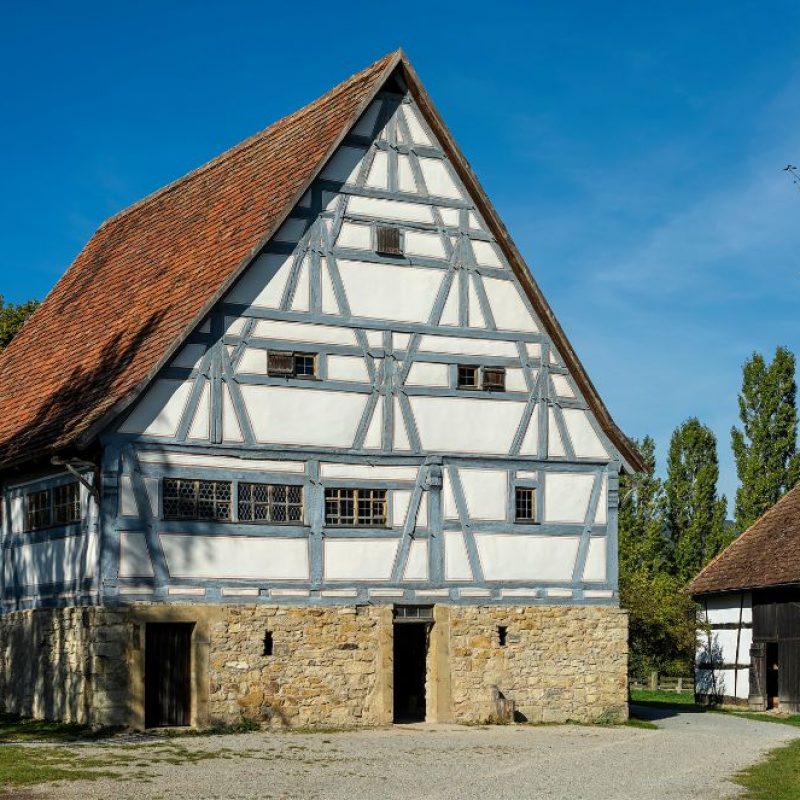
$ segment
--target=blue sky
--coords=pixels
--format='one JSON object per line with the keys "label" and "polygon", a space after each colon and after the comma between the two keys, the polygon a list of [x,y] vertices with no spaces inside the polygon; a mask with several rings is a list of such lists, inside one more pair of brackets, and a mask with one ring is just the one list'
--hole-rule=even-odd
{"label": "blue sky", "polygon": [[274,121],[395,47],[404,47],[506,223],[613,414],[629,436],[654,435],[662,462],[670,433],[684,418],[695,414],[718,433],[722,466],[721,488],[731,499],[737,482],[729,444],[742,362],[754,349],[771,353],[781,343],[800,353],[800,194],[780,169],[800,160],[800,6],[796,2],[618,3],[579,2],[388,4],[272,4],[261,2],[75,2],[5,3],[0,11],[0,234],[0,292],[13,301],[44,296],[103,219]]}

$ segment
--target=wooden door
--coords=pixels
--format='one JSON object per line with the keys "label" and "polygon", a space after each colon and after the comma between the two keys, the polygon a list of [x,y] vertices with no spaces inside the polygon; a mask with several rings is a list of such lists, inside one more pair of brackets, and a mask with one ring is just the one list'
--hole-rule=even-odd
{"label": "wooden door", "polygon": [[145,727],[189,726],[191,718],[191,649],[192,623],[155,623],[146,625],[145,658]]}

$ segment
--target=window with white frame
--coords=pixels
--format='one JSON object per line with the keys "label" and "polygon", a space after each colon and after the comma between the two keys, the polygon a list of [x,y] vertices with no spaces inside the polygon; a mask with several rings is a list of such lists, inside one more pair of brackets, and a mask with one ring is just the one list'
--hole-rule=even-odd
{"label": "window with white frame", "polygon": [[33,531],[54,526],[70,524],[81,521],[80,488],[77,480],[54,487],[39,490],[28,493],[25,497],[25,531]]}

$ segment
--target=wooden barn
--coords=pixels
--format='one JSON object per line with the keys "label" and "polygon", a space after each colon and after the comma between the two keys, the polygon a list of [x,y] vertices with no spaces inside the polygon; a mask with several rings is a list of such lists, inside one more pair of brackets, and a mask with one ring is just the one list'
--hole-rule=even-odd
{"label": "wooden barn", "polygon": [[0,359],[0,467],[3,483],[0,709],[35,716],[134,727],[235,722],[244,717],[275,726],[370,725],[402,720],[479,721],[512,714],[530,720],[615,719],[627,714],[627,617],[619,607],[617,579],[617,493],[619,473],[640,468],[640,457],[613,421],[507,232],[407,59],[399,52],[385,57],[305,107],[105,222]]}
{"label": "wooden barn", "polygon": [[702,701],[746,703],[754,710],[778,709],[791,712],[800,712],[800,489],[800,485],[789,492],[705,568],[690,585],[690,591],[701,606],[696,667],[696,695]]}

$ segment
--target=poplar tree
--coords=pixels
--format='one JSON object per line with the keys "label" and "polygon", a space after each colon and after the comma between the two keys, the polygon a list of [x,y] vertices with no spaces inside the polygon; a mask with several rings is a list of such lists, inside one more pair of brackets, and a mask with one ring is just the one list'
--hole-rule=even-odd
{"label": "poplar tree", "polygon": [[741,429],[734,426],[731,431],[732,443],[740,485],[736,495],[735,512],[737,529],[742,532],[781,498],[800,478],[800,455],[797,451],[797,410],[796,406],[795,357],[787,348],[777,347],[772,363],[768,363],[760,353],[755,353],[743,366],[742,388],[738,398]]}
{"label": "poplar tree", "polygon": [[690,418],[675,429],[670,442],[665,488],[666,506],[666,520],[672,573],[682,582],[686,582],[731,540],[725,526],[726,498],[717,498],[717,483],[719,474],[716,439],[712,431],[694,418]]}
{"label": "poplar tree", "polygon": [[39,305],[39,301],[31,300],[20,304],[6,303],[3,296],[0,294],[0,352],[5,349],[13,337],[18,333],[22,326]]}
{"label": "poplar tree", "polygon": [[619,485],[619,546],[620,574],[628,574],[644,569],[651,574],[664,568],[666,558],[664,532],[664,502],[662,481],[656,476],[655,441],[646,435],[643,440],[634,442],[642,456],[646,466],[644,471],[631,475],[621,474]]}

